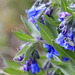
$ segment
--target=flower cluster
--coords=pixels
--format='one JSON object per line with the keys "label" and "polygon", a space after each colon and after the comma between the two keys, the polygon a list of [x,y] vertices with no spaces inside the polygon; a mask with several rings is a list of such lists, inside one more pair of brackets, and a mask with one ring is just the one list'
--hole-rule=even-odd
{"label": "flower cluster", "polygon": [[[74,34],[75,36],[75,29],[74,25],[75,23],[72,24],[71,22],[67,23],[69,22],[64,18],[71,15],[67,12],[61,12],[61,14],[60,12],[58,16],[60,16],[58,18],[62,20],[63,18],[63,21],[60,23],[59,28],[62,32],[60,33],[59,34],[57,38],[55,39],[55,43],[56,43],[65,48],[65,49],[69,49],[70,51],[74,51],[75,49],[75,39],[74,41],[75,37]],[[64,19],[65,19],[66,20],[64,20]]]}
{"label": "flower cluster", "polygon": [[46,8],[44,4],[41,5],[36,7],[37,6],[32,6],[32,8],[28,10],[28,9],[25,10],[28,17],[28,20],[34,24],[35,22],[34,18],[37,19],[38,19],[38,18],[40,15],[45,9]]}
{"label": "flower cluster", "polygon": [[[23,70],[25,71],[29,71],[27,72],[31,71],[32,74],[35,74],[37,71],[37,74],[40,70],[40,69],[37,63],[36,58],[39,59],[40,58],[38,52],[37,51],[33,51],[36,53],[34,53],[35,55],[33,61],[32,58],[30,58],[26,60],[24,65],[23,66]],[[24,57],[24,54],[22,55],[19,57],[18,56],[18,61],[22,61]],[[22,45],[21,45],[19,49],[19,52],[26,44],[27,46],[27,43]]]}
{"label": "flower cluster", "polygon": [[[28,16],[28,19],[30,22],[32,22],[39,31],[38,25],[37,24],[35,24],[35,21],[34,18],[36,19],[38,19],[39,16],[40,14],[39,12],[42,12],[44,10],[44,12],[43,13],[46,14],[48,17],[51,17],[51,14],[53,10],[53,8],[50,6],[47,9],[45,9],[46,8],[46,6],[42,5],[36,8],[35,10],[35,7],[33,7],[31,9],[28,10],[27,8],[26,12]],[[58,52],[51,45],[48,45],[48,44],[43,44],[43,47],[46,48],[47,53],[46,56],[47,58],[50,59],[51,56],[53,58],[53,55],[59,56]],[[65,17],[70,16],[70,14],[68,12],[62,12],[59,14],[58,21],[63,21]],[[42,24],[44,24],[44,15],[42,14],[39,22],[41,22]],[[68,59],[66,57],[62,57],[63,58],[63,61],[67,61]],[[60,25],[60,28],[64,27],[64,24],[63,25]],[[66,33],[66,30],[63,31],[64,35]],[[33,18],[33,17],[35,17]],[[39,9],[38,9],[39,8]],[[59,35],[58,35],[59,36]]]}
{"label": "flower cluster", "polygon": [[[27,15],[28,19],[28,22],[22,15],[21,18],[25,25],[28,31],[31,35],[31,36],[25,34],[20,31],[16,32],[14,32],[14,33],[18,39],[23,41],[27,42],[27,43],[20,46],[19,51],[15,57],[14,59],[18,60],[17,59],[17,57],[19,62],[22,62],[23,66],[23,70],[29,74],[35,74],[39,73],[43,74],[43,72],[48,74],[46,75],[55,75],[56,73],[56,72],[52,70],[52,71],[47,70],[51,68],[53,68],[51,69],[56,68],[56,70],[61,68],[61,70],[65,66],[67,67],[67,66],[69,62],[65,62],[69,60],[70,61],[74,61],[75,59],[74,57],[73,59],[74,54],[73,52],[75,51],[75,19],[74,12],[73,13],[71,11],[73,10],[74,11],[75,5],[75,4],[72,4],[68,5],[69,3],[65,5],[64,3],[59,2],[61,6],[60,5],[61,11],[65,10],[64,11],[66,12],[61,12],[60,11],[57,6],[59,6],[56,1],[52,2],[53,1],[49,0],[49,2],[48,4],[48,0],[46,3],[45,1],[47,0],[43,0],[41,1],[36,1],[33,6],[29,9],[26,9],[25,11]],[[43,50],[44,48],[46,53],[45,57],[43,56],[40,57],[38,52],[37,52],[35,48],[37,44],[41,44],[41,46],[42,44],[41,49],[43,45]],[[46,59],[44,63],[42,63],[43,64],[42,67],[40,63],[40,66],[39,64],[38,59],[42,59],[42,58]],[[68,53],[64,53],[67,51],[64,49],[68,49],[67,52]],[[40,70],[44,70],[42,71],[40,73]],[[61,0],[63,2],[65,1],[63,0],[63,1]],[[59,26],[59,27],[57,26],[58,24]],[[73,54],[73,55],[69,55],[72,54]],[[64,4],[64,8],[63,6]],[[66,7],[67,5],[67,9]],[[38,27],[39,25],[39,29]],[[58,44],[55,44],[56,43]],[[60,47],[61,46],[63,47]],[[59,64],[61,65],[58,65]]]}
{"label": "flower cluster", "polygon": [[40,69],[35,59],[31,61],[32,60],[27,59],[25,62],[25,64],[23,66],[24,71],[29,71],[27,72],[31,71],[32,74],[35,74],[37,71],[37,74],[40,70]]}
{"label": "flower cluster", "polygon": [[[33,23],[38,30],[39,30],[38,26],[35,22],[34,18],[37,20],[39,17],[40,15],[41,17],[39,23],[40,21],[43,25],[44,23],[44,15],[45,13],[48,17],[50,17],[52,12],[51,12],[53,8],[49,7],[46,9],[46,4],[40,4],[42,5],[38,5],[36,8],[36,6],[32,6],[32,8],[28,10],[29,9],[26,9],[26,13],[28,17],[28,20]],[[42,14],[43,15],[41,15],[41,14]],[[44,14],[43,14],[43,13],[44,13]]]}

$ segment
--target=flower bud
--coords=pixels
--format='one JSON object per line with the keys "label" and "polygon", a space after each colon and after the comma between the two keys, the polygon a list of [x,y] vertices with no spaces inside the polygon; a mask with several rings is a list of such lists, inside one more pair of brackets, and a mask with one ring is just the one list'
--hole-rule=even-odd
{"label": "flower bud", "polygon": [[19,56],[21,57],[18,57],[18,61],[22,61],[24,57],[23,56]]}
{"label": "flower bud", "polygon": [[62,32],[63,36],[64,35],[67,33],[67,29],[64,29]]}
{"label": "flower bud", "polygon": [[23,67],[24,72],[25,71],[29,71],[30,70],[30,66],[29,66],[25,64]]}

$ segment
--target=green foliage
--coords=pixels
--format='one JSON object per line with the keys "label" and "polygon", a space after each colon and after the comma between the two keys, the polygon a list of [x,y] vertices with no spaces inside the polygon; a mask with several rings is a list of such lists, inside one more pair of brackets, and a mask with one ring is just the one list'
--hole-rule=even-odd
{"label": "green foliage", "polygon": [[9,68],[6,68],[3,70],[9,74],[14,75],[21,75],[25,74],[25,72],[17,69],[8,67]]}
{"label": "green foliage", "polygon": [[49,34],[55,38],[51,38],[54,39],[57,37],[58,33],[56,29],[56,24],[54,20],[50,18],[46,15],[44,15],[44,18],[45,24],[50,30],[51,34]]}
{"label": "green foliage", "polygon": [[[15,55],[14,60],[18,58],[20,56],[24,54],[24,59],[20,62],[23,62],[28,59],[28,56],[29,58],[34,50],[34,46],[35,48],[36,43],[30,43],[26,45],[16,54],[16,57]],[[17,62],[17,61],[16,60],[16,62]]]}
{"label": "green foliage", "polygon": [[74,63],[75,61],[75,56],[74,58],[75,54],[75,53],[71,51],[67,50],[66,50],[62,47],[53,42],[53,45],[54,47],[60,55],[61,58],[61,56],[66,57],[73,61]]}
{"label": "green foliage", "polygon": [[43,39],[47,41],[47,43],[51,45],[52,38],[54,38],[52,35],[51,37],[51,33],[49,29],[41,23],[37,21],[38,26],[41,34],[43,38]]}
{"label": "green foliage", "polygon": [[36,40],[32,37],[26,34],[21,33],[13,31],[13,32],[18,39],[22,41],[30,42],[35,43],[38,41]]}
{"label": "green foliage", "polygon": [[69,7],[68,1],[66,0],[61,0],[61,7],[66,11],[67,11],[67,7]]}
{"label": "green foliage", "polygon": [[19,68],[19,65],[16,63],[12,61],[10,61],[6,59],[3,60],[6,66],[13,68]]}
{"label": "green foliage", "polygon": [[[74,68],[75,70],[75,64],[71,65],[73,64],[70,62],[66,63],[68,62],[64,62],[58,61],[61,59],[57,58],[59,59],[55,61],[54,60],[50,60],[52,63],[53,64],[57,66],[63,73],[65,75],[74,75],[75,73]],[[60,75],[61,75],[61,74],[60,73]]]}
{"label": "green foliage", "polygon": [[[58,58],[57,56],[52,56],[55,58],[52,58],[48,60],[47,60],[45,56],[41,55],[39,60],[37,60],[38,65],[41,67],[41,69],[39,73],[38,74],[36,73],[35,75],[45,75],[47,74],[45,73],[50,71],[52,75],[57,75],[54,73],[58,73],[60,75],[74,75],[75,73],[74,68],[75,70],[75,53],[71,51],[67,50],[66,50],[62,47],[56,44],[54,41],[58,35],[58,32],[61,32],[59,31],[57,31],[56,27],[58,27],[60,23],[60,22],[57,21],[57,16],[59,10],[59,12],[62,11],[68,12],[72,15],[71,16],[66,18],[69,19],[75,16],[73,16],[74,14],[75,8],[70,8],[69,5],[71,1],[74,1],[72,0],[49,0],[52,1],[52,5],[56,7],[54,10],[58,10],[58,11],[53,13],[50,18],[49,16],[48,18],[48,16],[44,14],[44,24],[46,25],[44,25],[38,21],[41,17],[40,15],[39,17],[36,21],[35,19],[35,22],[38,26],[39,30],[36,29],[35,25],[30,22],[27,20],[22,16],[21,17],[22,20],[31,36],[30,36],[26,34],[20,30],[16,31],[18,32],[13,31],[14,34],[19,40],[27,42],[25,46],[18,52],[14,58],[14,61],[19,62],[17,61],[18,57],[21,57],[19,56],[24,55],[24,57],[22,61],[19,63],[23,63],[30,57],[31,57],[35,50],[36,50],[35,47],[38,44],[40,44],[41,48],[46,54],[47,50],[42,47],[42,43],[46,43],[54,47],[57,51],[59,54]],[[25,74],[25,72],[21,71],[18,69],[17,70],[18,66],[19,65],[17,65],[13,62],[6,60],[4,60],[5,64],[9,67],[7,68],[5,68],[4,71],[10,74],[14,75],[14,74],[18,75]],[[62,57],[66,57],[70,59],[68,62],[63,62],[60,58]],[[45,66],[45,70],[43,70],[42,71],[42,67],[43,61],[41,65],[41,62],[43,60],[45,60],[45,62],[43,66],[44,68]],[[34,74],[31,74],[29,71],[28,75],[32,75]],[[51,62],[50,63],[50,64],[47,63]],[[16,68],[13,67],[17,66],[16,67]],[[38,39],[37,37],[38,35]],[[51,63],[51,67],[50,65]],[[59,6],[61,7],[58,7]]]}
{"label": "green foliage", "polygon": [[36,35],[41,36],[40,32],[38,31],[34,25],[35,24],[33,24],[27,20],[22,16],[21,17],[21,18],[27,29],[30,34],[34,37],[38,36]]}

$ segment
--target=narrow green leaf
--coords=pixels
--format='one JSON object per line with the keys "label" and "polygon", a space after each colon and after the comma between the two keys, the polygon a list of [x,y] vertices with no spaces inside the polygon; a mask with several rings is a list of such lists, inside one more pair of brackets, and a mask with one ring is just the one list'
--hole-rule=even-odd
{"label": "narrow green leaf", "polygon": [[61,61],[58,56],[53,55],[54,61],[56,61],[61,62]]}
{"label": "narrow green leaf", "polygon": [[26,51],[24,55],[24,57],[23,61],[25,61],[30,57],[34,50],[36,43],[35,44],[31,44],[27,50]]}
{"label": "narrow green leaf", "polygon": [[53,20],[46,15],[44,15],[44,18],[46,26],[50,29],[51,34],[52,38],[53,36],[55,40],[56,36],[57,38],[58,33],[56,29],[56,25],[55,27],[56,24]]}
{"label": "narrow green leaf", "polygon": [[71,12],[75,12],[75,7],[67,7],[67,9],[71,11]]}
{"label": "narrow green leaf", "polygon": [[67,7],[69,7],[69,4],[67,0],[61,0],[61,6],[67,13]]}
{"label": "narrow green leaf", "polygon": [[61,1],[59,0],[55,0],[56,3],[60,5],[61,5]]}
{"label": "narrow green leaf", "polygon": [[16,59],[20,56],[24,54],[27,49],[29,48],[29,44],[27,44],[16,54],[17,55],[13,58]]}
{"label": "narrow green leaf", "polygon": [[70,68],[69,69],[70,64],[65,62],[61,62],[50,60],[52,63],[53,64],[57,66],[65,75],[74,75],[75,73],[75,72],[72,72]]}
{"label": "narrow green leaf", "polygon": [[40,56],[40,59],[47,59],[46,56]]}
{"label": "narrow green leaf", "polygon": [[16,63],[12,61],[5,59],[3,59],[4,62],[6,66],[13,68],[19,68],[19,65]]}
{"label": "narrow green leaf", "polygon": [[32,37],[26,34],[21,33],[13,31],[14,35],[20,40],[23,41],[30,42],[34,43],[38,41],[36,40]]}
{"label": "narrow green leaf", "polygon": [[73,15],[72,11],[68,8],[67,7],[67,12],[72,15]]}
{"label": "narrow green leaf", "polygon": [[28,31],[33,37],[40,36],[41,36],[40,32],[38,31],[34,25],[35,24],[33,24],[27,20],[22,16],[21,17],[21,18],[26,27]]}
{"label": "narrow green leaf", "polygon": [[43,38],[43,39],[47,41],[47,43],[51,45],[51,43],[54,38],[51,33],[49,29],[41,23],[37,21],[36,21],[38,25],[40,32]]}
{"label": "narrow green leaf", "polygon": [[62,47],[53,42],[53,45],[55,49],[56,49],[60,56],[60,57],[64,56],[62,57],[67,57],[68,58],[74,62],[75,62],[75,53],[71,51],[67,50],[66,50]]}
{"label": "narrow green leaf", "polygon": [[53,71],[58,69],[56,68],[50,68],[48,69],[44,70],[46,71]]}
{"label": "narrow green leaf", "polygon": [[4,71],[5,72],[12,75],[21,75],[26,73],[23,71],[21,71],[17,69],[15,69],[8,67],[9,68],[5,68]]}
{"label": "narrow green leaf", "polygon": [[22,30],[18,29],[16,30],[20,33],[24,33]]}

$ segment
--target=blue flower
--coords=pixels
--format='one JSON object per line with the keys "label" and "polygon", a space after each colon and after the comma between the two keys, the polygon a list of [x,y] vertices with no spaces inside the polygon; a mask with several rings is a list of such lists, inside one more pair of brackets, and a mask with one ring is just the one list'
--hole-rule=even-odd
{"label": "blue flower", "polygon": [[33,7],[34,8],[28,9],[30,10],[27,9],[25,10],[27,15],[28,15],[28,19],[32,17],[35,17],[39,14],[37,13],[43,9],[38,9],[37,11],[37,9]]}
{"label": "blue flower", "polygon": [[63,20],[64,22],[65,17],[69,16],[71,15],[67,12],[62,12],[60,13],[59,13],[58,17],[58,21],[62,22]]}
{"label": "blue flower", "polygon": [[55,48],[50,45],[44,43],[43,45],[44,49],[45,47],[47,52],[46,56],[49,60],[51,56],[53,59],[53,55],[59,56],[58,52],[54,49]]}
{"label": "blue flower", "polygon": [[69,49],[70,51],[74,51],[75,50],[74,39],[74,34],[75,32],[71,33],[71,30],[70,32],[65,34],[65,35],[62,33],[61,32],[55,40],[55,44],[56,43],[65,48],[65,49]]}
{"label": "blue flower", "polygon": [[52,57],[53,59],[53,51],[52,51],[49,53],[50,52],[46,53],[46,58],[50,59]]}
{"label": "blue flower", "polygon": [[28,9],[25,10],[27,14],[28,18],[28,21],[33,22],[31,23],[35,24],[36,29],[37,28],[38,31],[39,29],[37,23],[36,25],[35,23],[34,17],[35,19],[39,19],[38,18],[43,10],[45,9],[42,4],[40,7],[39,5],[36,9],[36,7],[32,7],[32,8],[28,10]]}
{"label": "blue flower", "polygon": [[25,62],[24,66],[23,64],[23,70],[25,71],[29,71],[27,72],[31,71],[32,75],[33,74],[37,73],[35,72],[39,73],[40,69],[38,65],[36,60],[35,59],[30,61],[30,59],[27,59]]}
{"label": "blue flower", "polygon": [[32,62],[32,64],[30,66],[31,73],[35,74],[36,72],[39,73],[40,69],[37,64],[36,60],[34,59]]}
{"label": "blue flower", "polygon": [[39,29],[37,24],[36,23],[35,26],[37,29],[38,31]]}
{"label": "blue flower", "polygon": [[42,11],[45,9],[43,7],[39,6],[40,7],[35,8],[37,7],[32,7],[32,8],[28,10],[28,9],[25,10],[27,14],[28,18],[28,20],[34,24],[35,22],[34,17],[36,20],[39,16],[41,10]]}
{"label": "blue flower", "polygon": [[35,74],[36,72],[39,73],[40,69],[37,64],[38,63],[32,63],[30,67],[31,71],[31,73]]}
{"label": "blue flower", "polygon": [[25,56],[20,56],[19,58],[18,56],[18,61],[22,61],[24,57]]}
{"label": "blue flower", "polygon": [[[47,52],[46,54],[46,58],[50,59],[52,57],[53,59],[53,55],[59,56],[58,52],[54,49],[55,48],[50,45],[44,43],[43,45],[44,49],[45,47]],[[65,61],[69,60],[69,58],[63,57],[62,58],[62,59],[65,63]],[[60,33],[60,35],[61,35],[61,34]],[[62,40],[62,37],[61,38]]]}
{"label": "blue flower", "polygon": [[[64,20],[64,18],[71,15],[67,12],[61,12],[60,14],[59,12],[58,19],[62,20],[62,19],[65,21],[61,21],[60,26],[59,24],[59,28],[61,31],[58,36],[55,40],[55,44],[56,43],[65,48],[65,49],[69,49],[70,51],[74,51],[75,49],[75,42],[74,38],[75,32],[75,28],[71,27],[73,25],[69,26],[67,21],[68,20]],[[70,6],[71,6],[71,5],[70,4]]]}
{"label": "blue flower", "polygon": [[75,7],[75,4],[71,4],[73,3],[69,4],[69,7]]}
{"label": "blue flower", "polygon": [[29,73],[30,69],[30,63],[31,65],[30,59],[27,59],[25,62],[24,66],[23,64],[23,69],[24,71],[28,71]]}
{"label": "blue flower", "polygon": [[26,63],[24,66],[23,64],[23,69],[24,71],[28,71],[28,73],[30,69],[30,65],[29,67]]}
{"label": "blue flower", "polygon": [[65,62],[69,60],[69,58],[63,57],[62,56],[62,60]]}

